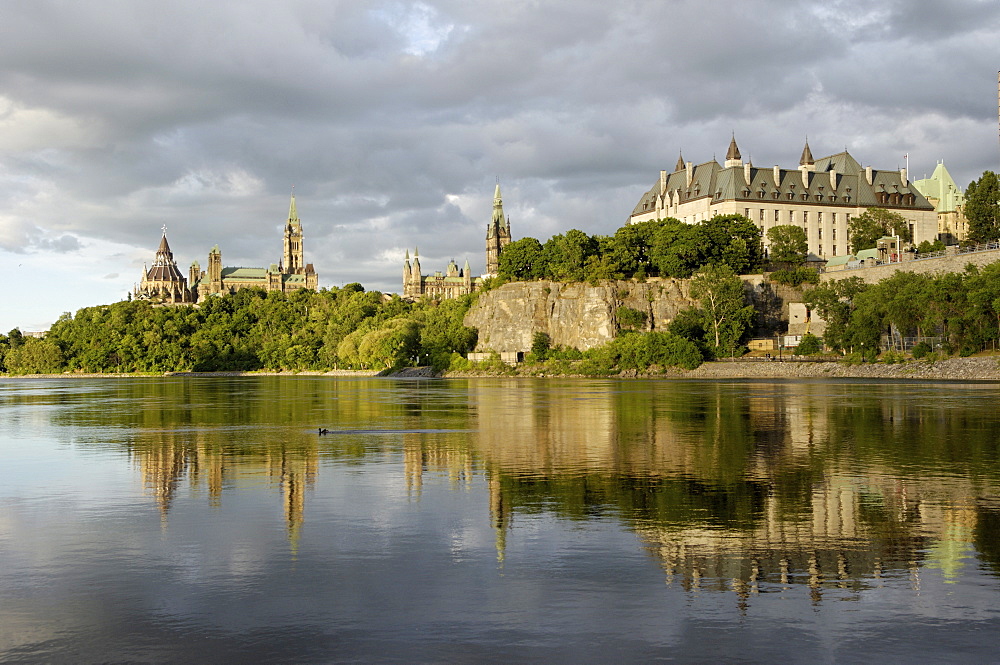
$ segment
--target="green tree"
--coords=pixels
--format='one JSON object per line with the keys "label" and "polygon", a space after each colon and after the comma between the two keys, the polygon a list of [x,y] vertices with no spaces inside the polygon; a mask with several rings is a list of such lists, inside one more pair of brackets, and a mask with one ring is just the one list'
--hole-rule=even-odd
{"label": "green tree", "polygon": [[882,208],[868,208],[865,212],[852,218],[848,225],[850,244],[852,253],[876,247],[878,239],[884,236],[900,236],[902,242],[911,242],[912,236],[908,221],[899,213]]}
{"label": "green tree", "polygon": [[691,282],[691,295],[700,302],[706,333],[707,341],[716,356],[735,352],[736,346],[753,319],[755,309],[746,303],[746,297],[743,282],[728,265],[709,265],[698,271]]}
{"label": "green tree", "polygon": [[806,333],[802,337],[796,349],[796,353],[803,355],[814,355],[819,354],[822,350],[822,339],[810,333]]}
{"label": "green tree", "polygon": [[770,245],[769,257],[771,262],[782,266],[786,268],[790,268],[802,265],[805,261],[808,251],[807,235],[804,229],[796,225],[779,225],[771,228],[766,232]]}
{"label": "green tree", "polygon": [[526,237],[508,244],[500,255],[498,262],[498,273],[500,277],[514,281],[528,281],[544,276],[546,272],[546,266],[543,256],[543,246],[536,238]]}
{"label": "green tree", "polygon": [[8,350],[4,359],[7,371],[12,374],[45,374],[58,372],[62,370],[64,361],[63,354],[57,345],[50,340],[27,337],[23,339],[21,344]]}
{"label": "green tree", "polygon": [[805,293],[805,303],[826,321],[826,329],[824,333],[824,340],[827,346],[834,349],[841,349],[848,346],[848,329],[855,306],[855,299],[869,287],[858,277],[849,278],[822,283]]}
{"label": "green tree", "polygon": [[572,229],[563,234],[554,236],[547,241],[543,247],[543,254],[546,265],[547,277],[560,281],[584,281],[587,277],[586,267],[589,258],[597,254],[598,244],[596,240],[580,230]]}
{"label": "green tree", "polygon": [[985,171],[979,179],[970,183],[965,194],[965,214],[969,222],[969,228],[968,239],[974,242],[985,242],[1000,239],[1000,185],[997,174],[991,171]]}
{"label": "green tree", "polygon": [[544,361],[547,357],[549,351],[551,347],[551,340],[549,334],[542,332],[535,332],[533,336],[531,351],[531,353],[537,361]]}

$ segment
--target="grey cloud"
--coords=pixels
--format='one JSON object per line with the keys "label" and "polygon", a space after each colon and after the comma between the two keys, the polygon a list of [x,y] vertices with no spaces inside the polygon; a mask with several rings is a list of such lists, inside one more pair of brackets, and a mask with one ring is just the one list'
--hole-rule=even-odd
{"label": "grey cloud", "polygon": [[[72,239],[101,238],[153,252],[163,223],[180,262],[199,261],[219,242],[227,264],[266,265],[280,255],[280,225],[294,184],[306,232],[306,250],[325,283],[357,281],[398,286],[398,264],[387,261],[387,249],[421,246],[431,270],[467,256],[479,270],[494,177],[501,177],[516,236],[543,237],[575,227],[594,233],[613,233],[660,169],[672,167],[679,150],[696,163],[724,155],[731,131],[757,164],[794,164],[806,134],[819,154],[850,147],[864,162],[891,168],[905,151],[927,164],[910,163],[914,172],[930,169],[942,157],[962,184],[995,163],[993,108],[996,64],[989,59],[1000,32],[996,3],[965,0],[940,7],[898,0],[877,6],[858,1],[706,3],[584,0],[504,3],[503,10],[458,0],[295,2],[262,1],[99,6],[38,1],[7,11],[0,29],[0,91],[20,107],[46,109],[76,121],[89,132],[89,143],[3,153],[3,170],[29,175],[58,195],[47,209],[42,197],[31,219],[38,230],[1,243],[34,251],[73,251]],[[448,202],[451,196],[482,200],[477,212],[463,212]],[[0,217],[14,213],[0,193]]]}

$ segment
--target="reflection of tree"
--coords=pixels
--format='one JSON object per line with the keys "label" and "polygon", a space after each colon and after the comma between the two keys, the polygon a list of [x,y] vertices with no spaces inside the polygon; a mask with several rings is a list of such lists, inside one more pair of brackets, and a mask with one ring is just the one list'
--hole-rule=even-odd
{"label": "reflection of tree", "polygon": [[[747,596],[762,582],[807,584],[818,601],[826,587],[859,590],[864,579],[876,580],[891,570],[909,571],[915,585],[919,583],[919,560],[953,575],[969,543],[967,500],[998,486],[994,471],[988,481],[981,474],[994,467],[988,427],[968,446],[958,441],[977,414],[944,414],[938,405],[914,402],[907,388],[888,386],[874,388],[831,384],[655,384],[655,390],[641,383],[575,384],[506,383],[501,386],[485,382],[471,385],[479,416],[478,453],[489,473],[491,505],[502,507],[507,525],[513,513],[549,511],[579,521],[611,513],[631,526],[660,560],[669,579],[691,589],[713,583]],[[983,461],[972,474],[945,479],[925,476],[926,470],[966,465],[968,459]],[[876,390],[871,399],[858,399],[867,390]]]}

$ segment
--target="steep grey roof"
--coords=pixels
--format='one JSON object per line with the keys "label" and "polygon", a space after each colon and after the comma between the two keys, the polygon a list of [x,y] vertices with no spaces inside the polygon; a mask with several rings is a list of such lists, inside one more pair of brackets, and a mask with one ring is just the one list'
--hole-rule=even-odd
{"label": "steep grey roof", "polygon": [[[905,209],[934,210],[911,182],[903,182],[899,171],[872,171],[873,183],[869,186],[863,168],[847,151],[815,160],[815,170],[805,170],[805,180],[801,169],[778,169],[778,181],[774,181],[774,168],[749,167],[750,177],[748,184],[744,166],[723,167],[714,160],[694,166],[690,186],[686,183],[687,172],[683,165],[666,177],[666,197],[673,191],[684,202],[707,196],[719,201],[736,200],[760,202],[805,203],[869,207],[875,206]],[[660,180],[659,180],[640,198],[631,215],[640,215],[655,210],[660,193]],[[879,192],[884,192],[890,199],[885,202],[879,200]],[[803,159],[812,157],[807,145],[803,152]],[[912,204],[907,204],[904,199],[906,195],[913,195]],[[901,195],[895,203],[892,199],[893,194]]]}

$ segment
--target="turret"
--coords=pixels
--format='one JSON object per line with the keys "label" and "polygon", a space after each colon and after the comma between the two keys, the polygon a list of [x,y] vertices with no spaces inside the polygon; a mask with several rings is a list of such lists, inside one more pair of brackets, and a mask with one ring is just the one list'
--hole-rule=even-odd
{"label": "turret", "polygon": [[736,143],[734,134],[727,152],[725,166],[726,168],[742,166],[742,162],[741,155]]}

